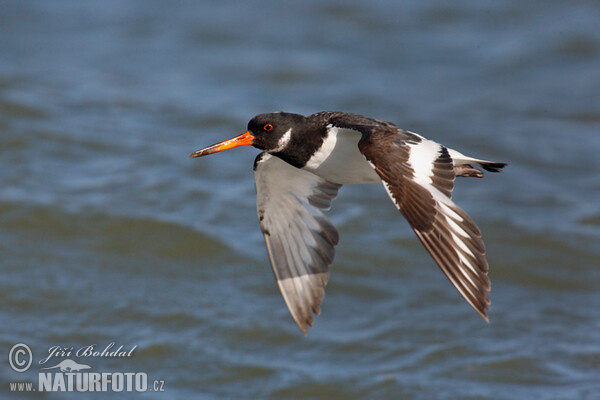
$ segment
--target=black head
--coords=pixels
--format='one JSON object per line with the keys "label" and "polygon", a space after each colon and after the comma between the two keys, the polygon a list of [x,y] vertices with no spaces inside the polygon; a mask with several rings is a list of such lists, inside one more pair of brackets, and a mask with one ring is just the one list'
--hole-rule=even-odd
{"label": "black head", "polygon": [[260,114],[251,119],[248,124],[248,130],[254,138],[252,142],[253,146],[262,150],[273,153],[282,152],[289,143],[293,132],[300,132],[303,130],[302,125],[306,123],[306,117],[298,114],[279,112],[274,113]]}
{"label": "black head", "polygon": [[[248,130],[242,134],[233,138],[207,147],[191,154],[190,157],[198,157],[245,145],[251,145],[257,148],[276,155],[293,165],[300,166],[309,158],[312,153],[321,143],[325,128],[320,130],[315,127],[315,123],[308,118],[298,114],[282,112],[259,114],[252,118],[248,124]],[[315,131],[320,131],[316,136]]]}

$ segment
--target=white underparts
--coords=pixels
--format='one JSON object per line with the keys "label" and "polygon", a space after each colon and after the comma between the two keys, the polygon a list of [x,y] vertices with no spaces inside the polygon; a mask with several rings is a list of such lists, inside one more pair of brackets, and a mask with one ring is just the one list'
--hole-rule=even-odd
{"label": "white underparts", "polygon": [[342,184],[351,184],[380,183],[381,179],[367,161],[363,154],[359,151],[358,143],[362,136],[362,133],[349,129],[342,129],[327,125],[328,133],[319,149],[313,154],[304,167],[304,169],[332,182]]}

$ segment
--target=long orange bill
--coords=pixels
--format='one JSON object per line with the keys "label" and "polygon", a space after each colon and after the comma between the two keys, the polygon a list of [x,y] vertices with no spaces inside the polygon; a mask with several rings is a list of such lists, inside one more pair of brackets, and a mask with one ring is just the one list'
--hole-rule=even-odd
{"label": "long orange bill", "polygon": [[230,139],[207,147],[190,154],[190,157],[193,158],[199,157],[226,150],[241,146],[248,145],[252,144],[254,137],[249,131],[247,131],[240,135]]}

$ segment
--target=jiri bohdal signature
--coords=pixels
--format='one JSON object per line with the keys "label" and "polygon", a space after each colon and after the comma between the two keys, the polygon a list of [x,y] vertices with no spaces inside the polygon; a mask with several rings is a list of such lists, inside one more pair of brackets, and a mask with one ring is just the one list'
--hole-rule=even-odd
{"label": "jiri bohdal signature", "polygon": [[73,355],[77,357],[101,357],[106,358],[127,357],[131,357],[134,351],[138,347],[135,345],[129,349],[127,349],[122,345],[113,350],[115,346],[115,342],[111,342],[101,350],[100,349],[97,344],[93,344],[81,347],[76,350],[74,347],[53,346],[48,349],[48,356],[40,360],[38,364],[44,364],[54,358],[72,357]]}

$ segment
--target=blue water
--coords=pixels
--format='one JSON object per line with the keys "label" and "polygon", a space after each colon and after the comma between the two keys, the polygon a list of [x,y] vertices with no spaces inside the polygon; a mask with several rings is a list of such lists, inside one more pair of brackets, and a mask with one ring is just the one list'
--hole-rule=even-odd
{"label": "blue water", "polygon": [[[41,359],[53,345],[78,348],[91,344],[137,346],[132,357],[75,359],[101,372],[141,371],[165,383],[165,392],[109,394],[118,398],[301,399],[600,399],[600,385],[600,35],[600,2],[494,2],[275,2],[40,1],[0,2],[0,188],[0,345],[0,398],[42,397],[42,393],[11,393],[9,382],[37,382]],[[448,283],[379,186],[344,186],[329,215],[341,234],[321,315],[305,338],[292,321],[273,280],[256,217],[252,162],[258,151],[247,147],[201,159],[188,159],[192,151],[243,132],[252,115],[278,110],[307,114],[324,110],[343,110],[388,120],[472,156],[511,163],[503,173],[457,181],[454,198],[482,228],[487,247],[493,291],[489,325],[479,318]],[[14,372],[5,356],[19,341],[32,347],[34,365],[25,373]],[[44,393],[47,398],[104,398],[108,394]]]}

